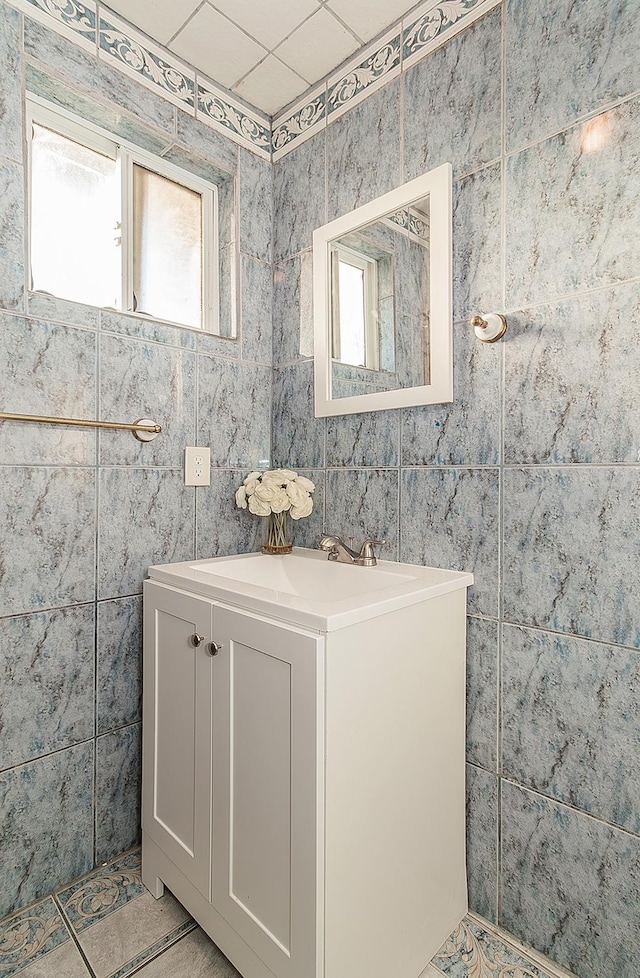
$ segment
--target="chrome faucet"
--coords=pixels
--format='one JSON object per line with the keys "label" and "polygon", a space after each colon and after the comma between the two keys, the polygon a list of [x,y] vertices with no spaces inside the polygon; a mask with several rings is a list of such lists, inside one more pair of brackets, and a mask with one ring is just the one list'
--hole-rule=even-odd
{"label": "chrome faucet", "polygon": [[375,566],[377,561],[373,546],[386,546],[386,540],[365,539],[358,553],[345,544],[337,535],[323,535],[319,542],[319,549],[328,552],[328,559],[335,561],[363,566]]}

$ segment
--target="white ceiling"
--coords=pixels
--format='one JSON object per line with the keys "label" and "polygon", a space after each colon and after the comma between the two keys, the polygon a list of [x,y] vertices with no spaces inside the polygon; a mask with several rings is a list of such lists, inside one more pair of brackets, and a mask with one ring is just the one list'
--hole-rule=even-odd
{"label": "white ceiling", "polygon": [[108,5],[131,23],[218,83],[269,115],[274,114],[335,68],[345,59],[416,5],[416,0],[108,0]]}

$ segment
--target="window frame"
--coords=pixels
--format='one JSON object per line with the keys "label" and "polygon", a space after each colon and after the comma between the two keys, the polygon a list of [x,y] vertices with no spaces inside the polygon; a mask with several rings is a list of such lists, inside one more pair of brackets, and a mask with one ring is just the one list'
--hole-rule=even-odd
{"label": "window frame", "polygon": [[332,358],[341,362],[341,336],[342,326],[340,312],[339,266],[341,262],[360,269],[363,273],[363,312],[365,364],[361,365],[364,369],[379,370],[378,295],[378,268],[376,259],[341,243],[334,243],[332,247],[332,293],[334,298],[332,313]]}
{"label": "window frame", "polygon": [[[116,160],[120,185],[119,210],[114,210],[114,237],[120,230],[121,240],[121,271],[120,308],[115,311],[147,321],[156,321],[199,332],[219,335],[220,311],[219,294],[218,191],[214,184],[80,117],[32,92],[26,92],[26,109],[28,185],[27,205],[28,215],[27,255],[29,274],[31,278],[32,200],[32,141],[34,124],[51,130],[94,151]],[[134,309],[133,276],[134,253],[133,242],[133,169],[134,163],[198,194],[201,200],[201,232],[202,242],[201,283],[202,287],[201,308],[201,323],[199,327],[160,318]],[[63,296],[55,297],[68,301],[75,301]]]}

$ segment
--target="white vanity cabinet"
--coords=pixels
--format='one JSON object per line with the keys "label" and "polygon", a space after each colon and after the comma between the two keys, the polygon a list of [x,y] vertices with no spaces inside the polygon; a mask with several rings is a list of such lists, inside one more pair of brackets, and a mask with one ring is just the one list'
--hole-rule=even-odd
{"label": "white vanity cabinet", "polygon": [[345,624],[326,616],[327,629],[309,627],[305,615],[283,605],[279,617],[258,609],[261,587],[238,585],[238,592],[168,572],[145,584],[143,756],[143,881],[157,897],[167,885],[246,978],[416,978],[466,911],[464,797],[465,592],[470,576],[442,593]]}

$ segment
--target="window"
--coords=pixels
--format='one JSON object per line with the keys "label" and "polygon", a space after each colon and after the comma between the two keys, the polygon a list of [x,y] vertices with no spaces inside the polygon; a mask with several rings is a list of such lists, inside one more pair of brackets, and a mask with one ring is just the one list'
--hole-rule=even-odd
{"label": "window", "polygon": [[344,245],[335,245],[332,250],[332,293],[334,305],[332,318],[333,324],[332,357],[346,364],[377,370],[379,365],[377,263],[375,259]]}
{"label": "window", "polygon": [[79,302],[116,309],[218,333],[217,187],[177,167],[31,96],[27,104],[30,138],[30,245],[31,289]]}

